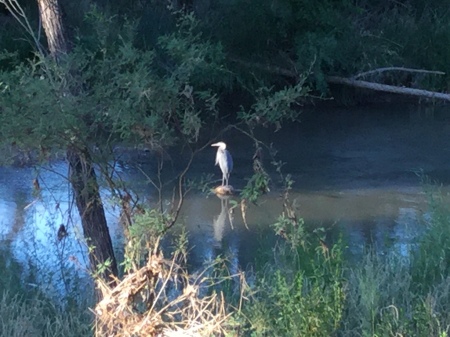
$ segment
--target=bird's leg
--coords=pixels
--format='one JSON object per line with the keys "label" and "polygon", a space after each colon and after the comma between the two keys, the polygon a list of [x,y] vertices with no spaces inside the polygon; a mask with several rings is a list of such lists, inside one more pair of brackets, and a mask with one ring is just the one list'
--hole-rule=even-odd
{"label": "bird's leg", "polygon": [[224,186],[226,177],[225,178],[225,174],[223,174],[222,181],[222,186]]}

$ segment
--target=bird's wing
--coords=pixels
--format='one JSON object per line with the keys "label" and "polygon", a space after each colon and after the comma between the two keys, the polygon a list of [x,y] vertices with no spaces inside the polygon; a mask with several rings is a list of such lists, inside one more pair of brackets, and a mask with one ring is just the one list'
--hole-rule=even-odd
{"label": "bird's wing", "polygon": [[231,173],[233,169],[233,160],[231,154],[226,149],[226,155],[228,163],[228,167],[229,173]]}
{"label": "bird's wing", "polygon": [[220,153],[220,151],[219,148],[216,154],[216,156],[215,165],[219,165]]}

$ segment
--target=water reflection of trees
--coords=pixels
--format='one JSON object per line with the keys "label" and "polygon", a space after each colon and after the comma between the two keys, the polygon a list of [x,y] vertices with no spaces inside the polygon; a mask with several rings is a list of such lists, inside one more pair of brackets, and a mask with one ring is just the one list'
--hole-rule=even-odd
{"label": "water reflection of trees", "polygon": [[[0,194],[5,207],[0,206],[3,217],[1,225],[3,230],[0,239],[1,264],[17,266],[3,269],[2,276],[13,279],[19,279],[22,287],[36,286],[51,296],[63,297],[82,282],[87,282],[88,275],[80,271],[79,266],[87,265],[83,261],[86,253],[76,234],[78,225],[76,218],[72,218],[71,205],[71,196],[66,187],[67,181],[62,176],[46,170],[38,172],[33,169],[23,169],[18,170],[2,168],[0,173],[2,177]],[[68,225],[69,237],[58,240],[58,228],[62,223]],[[40,177],[41,190],[32,193],[33,187],[32,180],[37,173]],[[57,171],[66,170],[66,164],[57,164],[52,168]],[[75,265],[70,257],[75,257],[79,264]]]}
{"label": "water reflection of trees", "polygon": [[[15,172],[11,172],[12,170],[3,169],[0,194],[2,195],[2,200],[3,205],[0,204],[0,213],[2,214],[1,223],[2,230],[0,238],[0,271],[0,289],[6,289],[12,293],[18,292],[21,287],[21,280],[23,276],[23,267],[15,257],[14,252],[15,248],[14,243],[19,233],[24,229],[26,222],[26,213],[25,208],[30,197],[28,193],[20,186],[15,186],[17,179],[12,179]],[[27,180],[18,179],[22,184]]]}
{"label": "water reflection of trees", "polygon": [[24,191],[20,190],[13,189],[11,192],[14,205],[14,215],[10,226],[6,226],[7,228],[9,227],[9,232],[6,233],[5,238],[6,241],[12,241],[16,238],[17,234],[21,232],[25,226],[26,220],[26,212],[25,208],[27,205],[28,195]]}
{"label": "water reflection of trees", "polygon": [[352,222],[342,222],[333,235],[337,237],[340,233],[344,233],[345,238],[348,242],[350,255],[360,256],[369,250],[373,250],[378,253],[384,255],[392,253],[407,259],[409,257],[414,245],[415,240],[419,235],[421,231],[421,216],[418,210],[412,207],[400,207],[397,212],[397,216],[394,220],[389,216],[378,216],[364,221]]}

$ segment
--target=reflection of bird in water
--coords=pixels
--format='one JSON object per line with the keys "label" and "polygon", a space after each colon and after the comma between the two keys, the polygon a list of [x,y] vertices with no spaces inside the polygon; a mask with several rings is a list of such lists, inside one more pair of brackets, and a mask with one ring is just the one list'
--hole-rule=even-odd
{"label": "reflection of bird in water", "polygon": [[214,236],[215,245],[220,247],[224,234],[225,225],[227,217],[228,216],[230,223],[230,224],[233,229],[232,219],[231,215],[229,211],[228,202],[228,198],[220,197],[221,201],[221,211],[217,218],[213,220],[213,224]]}
{"label": "reflection of bird in water", "polygon": [[223,175],[222,178],[222,186],[228,186],[228,180],[231,172],[233,168],[233,160],[228,150],[226,150],[226,144],[224,142],[220,142],[210,145],[218,147],[216,158],[215,165],[219,165]]}

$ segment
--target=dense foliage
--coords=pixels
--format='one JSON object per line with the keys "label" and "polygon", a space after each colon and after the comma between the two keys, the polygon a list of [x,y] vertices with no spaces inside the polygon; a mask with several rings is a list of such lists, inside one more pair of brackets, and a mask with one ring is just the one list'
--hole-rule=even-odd
{"label": "dense foliage", "polygon": [[[447,90],[449,68],[448,64],[450,29],[449,23],[450,15],[447,4],[436,1],[374,1],[326,0],[320,1],[300,0],[256,1],[217,1],[212,6],[212,19],[206,24],[216,39],[222,42],[232,61],[236,59],[269,64],[273,70],[270,80],[280,80],[281,76],[275,76],[277,67],[291,70],[301,74],[312,68],[310,80],[320,92],[327,92],[326,76],[332,75],[349,76],[380,67],[399,66],[443,71],[447,73],[446,77],[421,79],[423,87]],[[405,78],[391,79],[392,83],[410,85]],[[256,67],[252,67],[241,70],[257,71]]]}
{"label": "dense foliage", "polygon": [[[226,62],[232,73],[216,78],[210,78],[210,87],[232,90],[258,88],[262,83],[283,85],[294,80],[280,69],[296,74],[310,74],[310,81],[319,92],[326,93],[328,88],[325,76],[334,75],[349,76],[380,67],[396,66],[443,71],[445,76],[424,76],[412,79],[409,75],[396,75],[380,79],[385,82],[446,91],[450,71],[448,62],[450,35],[450,15],[447,4],[439,1],[411,0],[394,2],[382,0],[375,1],[323,0],[318,2],[309,0],[247,1],[217,1],[200,0],[196,1],[171,1],[173,9],[193,10],[199,20],[204,39],[210,39],[222,45]],[[138,2],[132,1],[93,1],[85,0],[75,4],[70,1],[62,1],[64,19],[69,28],[70,36],[80,35],[85,43],[97,45],[95,35],[101,31],[108,36],[110,42],[120,37],[120,24],[125,20],[138,21],[137,34],[132,42],[141,49],[153,49],[160,36],[172,32],[176,27],[176,22],[167,9],[169,2],[159,1]],[[18,53],[22,59],[31,53],[30,47],[20,38],[24,35],[6,12],[0,18],[9,27],[0,34],[0,50]],[[101,28],[93,29],[85,20],[86,13],[90,12],[93,3],[106,18]],[[34,14],[36,10],[34,1],[29,0],[24,2],[27,6],[28,12]],[[29,15],[37,28],[38,23],[35,15]],[[3,65],[11,62],[2,61]]]}

